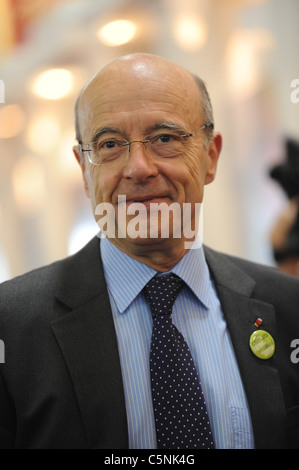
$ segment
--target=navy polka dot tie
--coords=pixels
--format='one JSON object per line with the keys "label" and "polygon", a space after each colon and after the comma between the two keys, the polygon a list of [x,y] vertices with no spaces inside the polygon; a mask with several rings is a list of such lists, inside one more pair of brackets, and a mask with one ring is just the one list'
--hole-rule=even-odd
{"label": "navy polka dot tie", "polygon": [[177,296],[183,287],[184,283],[180,278],[173,274],[161,276],[156,276],[144,287],[144,294],[150,305],[153,318],[153,325],[150,358],[152,393],[156,427],[157,443],[159,449],[210,449],[214,447],[212,434],[208,415],[200,382],[189,347],[181,334],[172,322],[171,314],[173,305]]}

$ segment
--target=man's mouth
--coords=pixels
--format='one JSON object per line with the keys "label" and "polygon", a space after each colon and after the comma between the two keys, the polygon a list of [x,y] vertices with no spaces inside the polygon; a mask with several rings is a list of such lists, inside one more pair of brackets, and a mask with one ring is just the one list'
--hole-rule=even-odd
{"label": "man's mouth", "polygon": [[156,195],[136,196],[134,195],[133,197],[129,197],[126,201],[127,205],[134,203],[141,203],[145,205],[147,207],[151,204],[159,204],[166,201],[168,198],[168,196]]}

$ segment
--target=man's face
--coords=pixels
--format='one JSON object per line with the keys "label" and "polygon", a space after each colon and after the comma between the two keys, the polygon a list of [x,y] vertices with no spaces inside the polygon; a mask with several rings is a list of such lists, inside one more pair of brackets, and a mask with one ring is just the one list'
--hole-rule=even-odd
{"label": "man's face", "polygon": [[[100,131],[105,139],[124,139],[128,141],[144,141],[150,135],[160,132],[167,134],[165,125],[176,126],[181,134],[191,133],[205,124],[201,111],[201,96],[192,76],[174,64],[162,60],[148,59],[122,60],[114,62],[100,73],[89,86],[81,99],[79,111],[79,121],[84,145],[93,142],[96,134]],[[155,239],[145,238],[131,239],[127,232],[126,238],[118,238],[117,216],[120,208],[118,204],[119,196],[125,196],[128,205],[134,202],[142,202],[147,209],[146,215],[148,226],[151,222],[149,207],[153,203],[165,203],[169,206],[175,202],[183,209],[184,202],[192,204],[192,219],[194,219],[194,203],[202,202],[204,185],[210,183],[214,178],[221,145],[221,138],[218,134],[206,149],[204,130],[195,136],[184,140],[183,152],[171,158],[164,158],[153,154],[140,142],[133,143],[130,147],[130,151],[125,150],[120,157],[96,166],[78,156],[83,173],[86,191],[92,202],[94,211],[100,203],[109,203],[113,205],[116,217],[116,240],[110,240],[124,250],[129,252],[138,246],[142,249],[161,242],[160,236]],[[183,238],[173,240],[173,222],[170,216],[170,236],[164,243],[183,243]],[[181,225],[181,220],[176,222]]]}

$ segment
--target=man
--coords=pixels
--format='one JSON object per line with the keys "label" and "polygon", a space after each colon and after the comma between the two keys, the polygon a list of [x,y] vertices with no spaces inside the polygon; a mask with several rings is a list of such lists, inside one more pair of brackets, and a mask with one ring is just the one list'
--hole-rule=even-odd
{"label": "man", "polygon": [[[115,60],[100,70],[84,89],[77,102],[76,114],[78,145],[73,150],[82,170],[85,190],[106,237],[96,238],[74,256],[6,283],[0,287],[1,311],[0,334],[5,346],[5,361],[0,371],[0,447],[5,448],[167,448],[167,443],[160,444],[165,433],[158,414],[169,413],[163,417],[165,429],[178,448],[188,448],[187,441],[178,442],[181,436],[199,441],[205,432],[212,448],[282,448],[299,446],[299,372],[290,343],[299,336],[299,281],[275,270],[217,253],[201,246],[198,236],[197,205],[202,202],[204,186],[214,180],[222,142],[221,134],[213,132],[213,116],[208,94],[202,81],[172,62],[152,55],[136,54]],[[170,330],[187,357],[193,377],[178,364],[182,359],[178,350],[175,360],[168,357],[175,347],[170,340],[159,364],[161,377],[157,375],[152,354],[158,346],[150,346],[156,318],[168,322],[164,337]],[[170,271],[171,284],[180,283],[170,315],[155,316],[152,307],[152,279],[159,290]],[[183,410],[197,409],[193,392],[181,402],[181,395],[191,382],[201,394],[198,416],[190,425]],[[168,359],[176,364],[168,376],[162,370]],[[170,398],[157,414],[158,401],[171,396],[173,400],[170,410]],[[180,385],[174,382],[181,373],[185,374]],[[171,376],[175,386],[175,393],[167,379]],[[185,231],[186,220],[194,230]],[[168,286],[163,292],[163,297],[168,297]],[[157,382],[163,376],[166,385]]]}
{"label": "man", "polygon": [[269,174],[281,187],[289,200],[272,229],[270,235],[270,239],[273,252],[273,256],[279,269],[286,273],[299,277],[299,143],[291,139],[286,139],[286,158],[284,162],[275,166],[270,170]]}

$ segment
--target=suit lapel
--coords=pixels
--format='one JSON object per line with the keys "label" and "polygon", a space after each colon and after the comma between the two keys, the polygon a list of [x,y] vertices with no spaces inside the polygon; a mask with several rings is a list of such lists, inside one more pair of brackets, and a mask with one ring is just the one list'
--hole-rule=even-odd
{"label": "suit lapel", "polygon": [[62,353],[72,380],[80,409],[90,448],[127,448],[128,444],[126,414],[121,372],[116,338],[111,310],[99,253],[99,240],[96,238],[80,252],[66,261],[56,294],[56,298],[64,305],[68,307],[68,313],[52,323],[52,328]]}
{"label": "suit lapel", "polygon": [[261,360],[254,356],[249,347],[249,339],[252,333],[257,329],[254,324],[258,317],[263,318],[263,326],[275,339],[276,335],[275,326],[275,313],[273,305],[254,299],[253,295],[255,281],[246,274],[224,255],[216,253],[209,249],[205,249],[206,258],[221,302],[223,312],[225,316],[241,374],[250,410],[255,439],[256,448],[280,448],[285,439],[284,423],[285,411],[280,381],[275,361],[275,355],[270,360]]}

